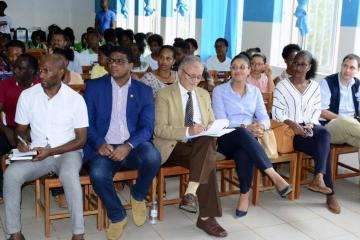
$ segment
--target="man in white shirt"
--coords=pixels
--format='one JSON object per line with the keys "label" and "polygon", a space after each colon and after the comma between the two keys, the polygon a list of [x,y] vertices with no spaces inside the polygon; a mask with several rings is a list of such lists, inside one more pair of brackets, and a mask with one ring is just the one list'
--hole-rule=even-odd
{"label": "man in white shirt", "polygon": [[[5,219],[7,233],[10,234],[10,240],[24,239],[21,230],[20,214],[21,190],[22,185],[26,182],[32,181],[51,172],[56,173],[62,182],[71,214],[71,224],[73,228],[73,235],[72,240],[82,240],[84,233],[83,206],[82,192],[78,174],[82,165],[82,159],[80,149],[84,146],[87,136],[88,118],[86,105],[84,100],[81,96],[66,85],[61,82],[67,68],[63,58],[57,55],[47,55],[40,60],[40,75],[41,83],[34,86],[22,92],[18,101],[15,119],[17,126],[16,131],[19,136],[26,140],[28,144],[18,142],[18,150],[23,151],[36,150],[38,153],[32,161],[20,161],[11,164],[5,172],[4,183]],[[30,138],[27,134],[29,129],[32,143],[28,142]]]}
{"label": "man in white shirt", "polygon": [[79,55],[80,65],[83,66],[88,66],[93,65],[98,62],[98,58],[99,38],[99,33],[94,30],[92,31],[87,32],[86,36],[86,40],[88,47],[86,50],[82,51]]}
{"label": "man in white shirt", "polygon": [[215,56],[209,58],[206,63],[206,66],[208,70],[214,70],[219,72],[230,71],[230,69],[231,59],[226,56],[226,55],[228,48],[228,42],[226,39],[222,38],[218,38],[215,42],[215,46],[216,54]]}
{"label": "man in white shirt", "polygon": [[339,73],[328,76],[320,82],[321,92],[321,98],[322,108],[321,117],[326,120],[321,123],[326,124],[325,127],[331,132],[331,142],[337,144],[347,143],[353,146],[360,148],[360,124],[358,120],[359,116],[359,107],[360,93],[359,89],[360,85],[360,80],[354,76],[359,73],[360,67],[360,57],[354,54],[350,54],[344,57],[341,67],[341,71]]}

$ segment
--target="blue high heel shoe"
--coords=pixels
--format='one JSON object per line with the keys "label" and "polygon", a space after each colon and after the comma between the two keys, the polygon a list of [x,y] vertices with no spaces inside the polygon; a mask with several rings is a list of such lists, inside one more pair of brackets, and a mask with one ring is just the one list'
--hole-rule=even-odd
{"label": "blue high heel shoe", "polygon": [[288,194],[292,192],[293,188],[292,190],[292,186],[290,183],[288,186],[281,190],[277,190],[279,195],[283,198],[285,198]]}
{"label": "blue high heel shoe", "polygon": [[248,211],[246,210],[247,211],[243,211],[236,209],[236,210],[235,214],[237,218],[240,218],[246,216]]}

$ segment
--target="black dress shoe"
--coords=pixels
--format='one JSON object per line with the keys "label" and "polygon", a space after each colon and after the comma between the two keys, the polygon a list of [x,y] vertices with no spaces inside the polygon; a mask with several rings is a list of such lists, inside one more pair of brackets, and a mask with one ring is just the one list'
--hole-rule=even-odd
{"label": "black dress shoe", "polygon": [[25,238],[22,233],[20,233],[20,237],[18,233],[16,234],[11,234],[11,236],[6,240],[25,240]]}
{"label": "black dress shoe", "polygon": [[179,205],[179,208],[191,213],[196,213],[197,211],[197,197],[194,195],[190,193],[187,194],[183,196]]}

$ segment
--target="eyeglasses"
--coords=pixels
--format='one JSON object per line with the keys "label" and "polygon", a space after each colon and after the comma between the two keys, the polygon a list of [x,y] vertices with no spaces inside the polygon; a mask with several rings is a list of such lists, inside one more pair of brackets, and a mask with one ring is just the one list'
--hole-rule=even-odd
{"label": "eyeglasses", "polygon": [[128,60],[122,59],[114,59],[109,57],[107,60],[108,64],[116,63],[114,64],[118,65],[123,65],[129,62]]}
{"label": "eyeglasses", "polygon": [[234,65],[229,68],[233,71],[243,70],[248,69],[248,66],[247,65],[243,65],[237,66]]}
{"label": "eyeglasses", "polygon": [[202,75],[197,76],[195,75],[191,75],[188,73],[183,69],[181,70],[187,75],[190,80],[200,82],[202,79]]}

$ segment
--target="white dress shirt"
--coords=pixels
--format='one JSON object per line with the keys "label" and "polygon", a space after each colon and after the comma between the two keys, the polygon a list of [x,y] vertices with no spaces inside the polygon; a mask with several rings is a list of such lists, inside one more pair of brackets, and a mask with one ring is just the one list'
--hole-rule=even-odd
{"label": "white dress shirt", "polygon": [[74,129],[88,127],[88,117],[86,105],[83,97],[65,84],[61,84],[61,87],[57,94],[51,98],[46,95],[40,83],[22,92],[18,100],[15,119],[16,123],[23,125],[30,125],[31,130],[30,134],[32,140],[31,147],[47,147],[45,146],[57,147],[67,143],[75,139],[75,134]]}
{"label": "white dress shirt", "polygon": [[[354,117],[355,115],[355,109],[352,95],[352,91],[351,87],[355,84],[355,80],[351,79],[347,87],[343,85],[341,81],[340,80],[340,76],[338,73],[338,78],[340,93],[339,106],[339,110],[338,115],[343,116],[349,116]],[[322,79],[320,83],[321,97],[321,103],[322,101],[321,108],[324,109],[329,109],[330,105],[331,93],[327,82],[326,79]]]}
{"label": "white dress shirt", "polygon": [[[201,124],[202,122],[200,108],[196,94],[196,92],[195,91],[191,91],[192,100],[193,104],[193,122],[197,124]],[[189,97],[188,93],[189,91],[184,88],[181,84],[182,83],[178,82],[180,90],[180,94],[182,99],[182,105],[184,116],[184,120],[185,118],[186,108],[186,104]],[[188,129],[187,127],[186,136],[189,136],[188,131],[189,127]]]}

